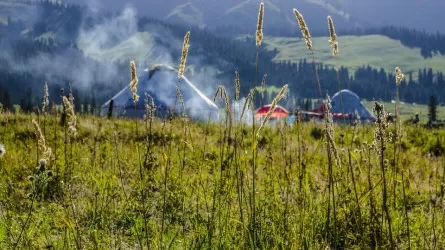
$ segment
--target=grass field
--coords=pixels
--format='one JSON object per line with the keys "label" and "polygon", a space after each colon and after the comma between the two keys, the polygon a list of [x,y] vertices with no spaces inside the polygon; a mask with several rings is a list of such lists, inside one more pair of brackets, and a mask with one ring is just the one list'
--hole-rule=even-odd
{"label": "grass field", "polygon": [[[413,79],[417,79],[419,68],[432,68],[434,72],[441,71],[445,68],[445,56],[441,55],[436,55],[429,59],[424,59],[421,55],[420,48],[409,48],[402,45],[400,41],[394,40],[382,35],[368,35],[366,36],[339,36],[338,40],[341,45],[339,57],[332,57],[328,41],[329,37],[320,37],[312,38],[314,46],[317,61],[327,65],[338,67],[343,66],[348,68],[353,72],[358,68],[364,65],[369,65],[376,69],[384,68],[386,72],[393,72],[396,66],[400,67],[406,73],[413,72]],[[298,62],[302,59],[312,60],[312,57],[309,55],[303,39],[298,38],[265,37],[265,48],[271,51],[277,50],[278,54],[273,61],[285,61]]]}
{"label": "grass field", "polygon": [[[232,249],[236,248],[291,249],[324,249],[329,246],[333,249],[372,249],[376,246],[387,249],[392,241],[398,248],[429,249],[445,247],[445,215],[441,212],[445,190],[442,184],[444,179],[445,130],[426,130],[420,127],[404,127],[399,153],[395,154],[393,142],[389,141],[383,154],[386,171],[383,183],[379,149],[372,146],[374,126],[334,127],[333,148],[327,150],[322,125],[303,123],[290,127],[285,126],[265,127],[256,138],[257,130],[249,126],[185,122],[180,119],[136,122],[129,120],[110,120],[77,115],[77,136],[70,139],[67,128],[59,123],[60,116],[47,116],[0,114],[0,142],[5,145],[6,152],[0,160],[0,248],[5,249],[161,249]],[[38,163],[42,156],[43,147],[39,146],[32,120],[38,121],[47,146],[53,151],[46,164]],[[392,229],[390,237],[387,219],[384,219],[382,196],[385,191]],[[395,131],[391,124],[388,131]]]}

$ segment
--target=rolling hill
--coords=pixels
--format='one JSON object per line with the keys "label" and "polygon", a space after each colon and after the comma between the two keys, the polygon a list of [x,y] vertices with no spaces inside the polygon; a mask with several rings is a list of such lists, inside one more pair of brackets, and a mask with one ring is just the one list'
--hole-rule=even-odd
{"label": "rolling hill", "polygon": [[[336,67],[344,66],[353,71],[364,65],[368,65],[374,68],[383,68],[388,72],[393,72],[395,67],[398,66],[406,73],[412,72],[414,80],[417,78],[419,68],[432,68],[434,72],[445,70],[445,55],[436,54],[431,58],[426,59],[422,57],[419,48],[409,48],[405,46],[399,41],[380,35],[367,35],[365,36],[339,36],[338,40],[340,44],[340,52],[338,56],[333,57],[328,42],[329,37],[317,37],[312,39],[316,56],[316,60],[324,64]],[[284,61],[297,62],[304,59],[312,60],[312,56],[308,52],[305,44],[303,40],[298,38],[265,37],[265,48],[270,51],[276,51],[277,53],[273,60],[276,62]],[[245,37],[241,37],[237,39],[245,39]]]}

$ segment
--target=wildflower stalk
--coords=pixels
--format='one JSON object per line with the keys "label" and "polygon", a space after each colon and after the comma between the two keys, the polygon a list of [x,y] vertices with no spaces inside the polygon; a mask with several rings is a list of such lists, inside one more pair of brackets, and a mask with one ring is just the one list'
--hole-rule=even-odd
{"label": "wildflower stalk", "polygon": [[[255,201],[256,187],[255,183],[256,177],[256,168],[257,148],[257,144],[256,142],[258,138],[257,137],[258,133],[255,133],[255,119],[253,118],[252,126],[252,148],[251,146],[252,152],[252,196],[251,209],[252,213],[251,224],[251,231],[252,245],[252,249],[256,249],[256,199]],[[252,109],[252,118],[253,116],[254,118],[254,112]]]}
{"label": "wildflower stalk", "polygon": [[[139,145],[139,141],[138,116],[134,121],[135,130],[136,136],[136,142],[135,140],[136,147],[136,151],[138,159],[139,171],[140,187],[140,194],[142,206],[142,211],[143,211],[141,215],[144,223],[144,228],[147,247],[149,249],[147,218],[146,217],[146,195],[144,195],[144,186],[143,169]],[[137,105],[139,101],[139,96],[137,92],[138,79],[136,69],[136,65],[134,61],[130,61],[130,74],[131,78],[130,85],[130,89],[132,93],[132,97],[134,105],[134,111],[137,116],[138,109],[137,111]],[[142,243],[141,244],[140,248],[143,248]]]}
{"label": "wildflower stalk", "polygon": [[46,82],[45,81],[44,90],[44,95],[42,103],[42,112],[44,117],[43,120],[43,133],[46,138],[46,121],[47,109],[49,105],[49,95],[48,86]]}
{"label": "wildflower stalk", "polygon": [[[402,136],[400,114],[400,102],[399,89],[402,82],[405,76],[398,67],[395,68],[396,84],[396,132],[395,139],[396,145],[394,155],[395,170],[396,179],[397,179],[398,168],[399,164],[401,150],[400,145],[401,147],[401,138]],[[406,227],[407,232],[408,244],[408,249],[411,249],[410,231],[409,220],[406,196],[405,192],[404,173],[404,169],[401,170],[402,186],[402,191],[404,206],[404,211]],[[395,195],[396,191],[396,184],[397,180],[394,181],[394,202],[396,199]],[[396,156],[397,153],[397,158]]]}
{"label": "wildflower stalk", "polygon": [[33,208],[35,200],[36,200],[36,195],[38,194],[32,194],[31,204],[30,205],[27,216],[25,222],[21,228],[19,235],[14,245],[13,250],[17,249],[17,248],[19,244],[24,231],[25,231],[28,226],[28,224],[31,218],[33,212]]}
{"label": "wildflower stalk", "polygon": [[388,194],[387,188],[386,171],[385,155],[386,145],[386,141],[388,137],[386,130],[388,126],[386,122],[387,115],[382,104],[375,102],[374,112],[376,116],[376,124],[377,126],[375,131],[374,140],[374,145],[376,149],[379,156],[381,172],[382,174],[383,187],[382,196],[382,209],[385,215],[388,225],[388,231],[390,244],[390,248],[395,250],[394,238],[393,240],[391,218],[390,214],[387,200]]}
{"label": "wildflower stalk", "polygon": [[260,106],[262,106],[264,101],[264,93],[266,90],[266,81],[267,75],[266,73],[263,77],[261,84],[261,92],[262,96]]}
{"label": "wildflower stalk", "polygon": [[[46,146],[46,141],[44,136],[38,124],[35,120],[31,120],[34,126],[37,139],[36,142],[42,153],[43,158],[39,162],[39,168],[45,170],[46,164],[48,164],[52,153],[50,148]],[[36,200],[37,195],[41,194],[42,188],[46,181],[38,181],[37,184],[33,183],[33,189],[30,195],[31,197],[31,202],[25,222],[21,228],[19,235],[14,245],[13,249],[17,248],[23,234],[26,229],[27,228],[33,212],[34,204]]]}
{"label": "wildflower stalk", "polygon": [[[333,131],[334,133],[333,125],[332,116],[330,112],[331,106],[329,95],[326,100],[325,107],[325,134],[327,142],[328,164],[328,192],[330,197],[332,194],[332,201],[334,225],[334,229],[332,230],[334,234],[334,249],[337,248],[337,215],[336,208],[335,185],[333,163],[334,162],[333,157],[335,160],[336,165],[340,168],[340,162],[337,150],[335,146]],[[329,232],[330,224],[330,198],[328,198],[327,221],[327,227]]]}
{"label": "wildflower stalk", "polygon": [[[252,212],[251,225],[251,230],[252,248],[255,249],[257,241],[256,240],[256,206],[255,193],[256,165],[256,145],[257,135],[255,132],[255,122],[254,113],[252,109],[253,124],[252,122],[252,183],[252,199],[251,208]],[[254,83],[256,84],[257,79],[258,75],[259,51],[259,46],[260,48],[263,38],[263,32],[264,10],[264,4],[265,3],[261,2],[259,10],[256,34],[256,61],[255,76]],[[253,102],[253,96],[252,99]]]}
{"label": "wildflower stalk", "polygon": [[[77,131],[76,127],[77,123],[77,119],[75,114],[74,112],[74,108],[72,103],[69,99],[64,96],[62,98],[64,114],[65,114],[65,121],[64,125],[65,139],[65,149],[64,147],[65,155],[65,167],[69,168],[67,169],[69,170],[65,171],[67,179],[68,178],[72,175],[73,167],[71,163],[73,153],[73,146],[72,141],[73,143],[73,138],[77,135]],[[70,145],[70,153],[69,162],[68,159],[68,155],[67,150],[68,142]],[[71,164],[71,166],[67,166],[70,165]]]}
{"label": "wildflower stalk", "polygon": [[372,241],[372,246],[376,247],[377,246],[378,246],[380,242],[378,238],[377,237],[377,229],[375,228],[375,224],[377,220],[376,217],[377,212],[376,212],[374,196],[373,191],[373,185],[371,175],[372,164],[371,161],[371,147],[367,145],[365,145],[365,149],[367,149],[367,174],[368,190],[370,198],[369,199],[369,204],[370,224],[371,224],[370,228],[373,242]]}
{"label": "wildflower stalk", "polygon": [[358,230],[362,230],[363,228],[362,221],[361,208],[359,200],[359,196],[358,194],[357,187],[352,160],[352,155],[351,151],[352,151],[353,144],[355,141],[356,131],[360,123],[360,118],[358,114],[358,112],[356,112],[352,125],[352,135],[350,143],[348,147],[348,159],[349,169],[351,176],[351,181],[353,185],[354,191],[355,202],[356,204],[358,216],[359,221],[358,222],[359,225]]}

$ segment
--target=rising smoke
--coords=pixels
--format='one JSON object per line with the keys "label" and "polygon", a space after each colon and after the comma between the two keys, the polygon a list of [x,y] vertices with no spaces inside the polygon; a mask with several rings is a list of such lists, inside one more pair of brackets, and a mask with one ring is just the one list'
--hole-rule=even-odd
{"label": "rising smoke", "polygon": [[[26,72],[43,76],[50,86],[58,81],[62,75],[71,82],[74,87],[84,92],[88,91],[98,82],[116,84],[116,79],[128,78],[129,74],[127,67],[124,71],[112,62],[135,60],[140,74],[146,68],[158,64],[170,65],[176,68],[179,63],[179,51],[182,45],[182,39],[175,36],[168,30],[159,24],[148,24],[144,27],[138,27],[137,11],[129,5],[119,14],[104,19],[92,26],[87,21],[93,19],[98,13],[97,1],[91,1],[87,12],[84,16],[78,32],[77,40],[73,41],[73,47],[78,47],[88,59],[74,58],[75,49],[67,49],[54,54],[44,53],[38,53],[24,61],[17,61],[12,54],[5,55],[14,72]],[[194,56],[190,55],[187,61],[186,77],[203,93],[208,97],[212,96],[218,83],[225,82],[233,82],[228,79],[217,78],[218,69],[210,65],[202,64],[204,56]],[[199,96],[188,93],[183,93],[184,96],[191,96],[186,101],[186,108],[190,110],[199,105],[201,101]],[[190,50],[197,49],[199,45],[193,41],[193,34],[191,34]],[[157,94],[163,98],[168,97],[160,87]],[[104,97],[110,98],[116,93],[103,92]],[[122,86],[126,85],[125,81]]]}

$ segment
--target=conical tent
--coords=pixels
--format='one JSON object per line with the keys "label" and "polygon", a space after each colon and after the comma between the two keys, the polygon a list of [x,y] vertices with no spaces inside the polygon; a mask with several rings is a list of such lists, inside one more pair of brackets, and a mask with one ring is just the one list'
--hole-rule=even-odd
{"label": "conical tent", "polygon": [[138,76],[139,82],[137,86],[137,91],[140,98],[136,104],[133,102],[132,95],[129,85],[122,90],[104,104],[102,106],[102,115],[107,115],[110,108],[110,102],[112,105],[112,110],[113,116],[120,116],[138,118],[142,118],[145,113],[145,94],[149,94],[149,101],[152,97],[156,108],[156,116],[163,117],[175,109],[178,113],[182,113],[182,107],[177,96],[176,86],[178,86],[183,97],[185,110],[186,114],[193,119],[207,120],[208,119],[216,119],[218,115],[218,106],[204,94],[192,83],[184,76],[178,82],[177,70],[169,66],[163,65],[159,65],[149,70],[145,70],[144,73]]}
{"label": "conical tent", "polygon": [[[339,121],[343,121],[347,118],[349,120],[354,118],[357,113],[362,121],[373,121],[374,119],[373,115],[369,111],[361,102],[359,96],[349,90],[344,89],[338,92],[332,96],[331,101],[331,109],[330,111],[333,116],[333,118]],[[311,111],[322,116],[324,115],[326,106],[325,107],[325,103],[321,103],[317,108]]]}
{"label": "conical tent", "polygon": [[345,89],[338,92],[332,96],[331,101],[331,113],[342,114],[349,114],[353,115],[358,114],[362,120],[374,120],[374,118],[370,111],[366,108],[360,100],[359,96],[351,91]]}

